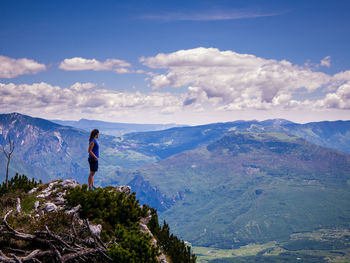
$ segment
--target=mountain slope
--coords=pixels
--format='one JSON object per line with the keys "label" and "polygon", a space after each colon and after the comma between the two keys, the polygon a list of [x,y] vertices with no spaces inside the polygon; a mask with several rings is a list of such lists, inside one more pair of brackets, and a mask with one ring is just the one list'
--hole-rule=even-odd
{"label": "mountain slope", "polygon": [[173,128],[161,131],[143,132],[126,134],[120,138],[122,142],[134,145],[140,151],[146,153],[151,153],[156,155],[162,159],[166,158],[172,155],[180,153],[184,151],[195,149],[208,144],[218,139],[227,133],[237,130],[251,131],[258,122],[256,121],[235,121],[237,122],[217,123],[197,126]]}
{"label": "mountain slope", "polygon": [[332,122],[326,121],[324,122],[315,122],[304,124],[298,124],[292,123],[284,125],[282,131],[287,132],[296,136],[301,137],[313,143],[326,147],[340,150],[350,154],[350,121],[336,121]]}
{"label": "mountain slope", "polygon": [[220,138],[224,135],[233,131],[240,132],[279,132],[297,136],[305,139],[317,145],[339,150],[350,153],[350,121],[322,122],[303,124],[293,123],[289,121],[281,119],[274,119],[263,121],[239,121],[187,127],[178,127],[160,131],[133,133],[126,134],[121,137],[119,141],[130,147],[146,154],[152,154],[157,156],[162,159],[181,152],[198,148],[209,144]]}
{"label": "mountain slope", "polygon": [[162,217],[166,218],[177,234],[196,245],[228,248],[253,242],[262,242],[286,239],[294,232],[310,231],[323,227],[347,226],[350,219],[350,210],[348,206],[350,199],[350,156],[344,153],[317,146],[299,138],[278,133],[231,133],[205,147],[181,153],[138,169],[132,173],[120,173],[115,179],[120,183],[127,183],[132,176],[138,176],[150,186],[159,191],[163,199],[174,201],[163,208]]}
{"label": "mountain slope", "polygon": [[[89,132],[70,127],[62,126],[40,118],[34,118],[16,113],[11,114],[0,114],[0,144],[4,146],[8,144],[9,135],[15,143],[15,148],[10,166],[10,177],[16,172],[24,173],[39,180],[40,179],[46,182],[53,179],[72,177],[81,182],[85,182],[89,172],[88,168],[87,159],[88,155],[87,150],[89,136]],[[114,137],[101,134],[99,140],[101,147],[101,168],[99,174],[102,176],[122,168],[125,169],[135,168],[143,164],[156,161],[157,157],[148,156],[128,148],[124,147],[117,142]],[[0,163],[6,162],[5,157],[1,152],[0,157]],[[0,179],[4,178],[4,170],[0,172]]]}

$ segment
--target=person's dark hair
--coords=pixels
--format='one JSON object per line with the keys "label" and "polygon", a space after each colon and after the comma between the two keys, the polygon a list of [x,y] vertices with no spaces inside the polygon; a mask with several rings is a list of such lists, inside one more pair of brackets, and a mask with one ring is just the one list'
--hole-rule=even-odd
{"label": "person's dark hair", "polygon": [[99,130],[97,129],[93,129],[95,130],[91,130],[93,131],[91,132],[89,141],[91,141],[94,137],[95,139],[95,137],[99,132]]}

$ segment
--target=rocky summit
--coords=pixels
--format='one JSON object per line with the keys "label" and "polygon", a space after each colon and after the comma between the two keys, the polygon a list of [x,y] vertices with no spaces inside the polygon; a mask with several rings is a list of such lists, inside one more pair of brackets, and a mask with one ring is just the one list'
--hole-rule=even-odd
{"label": "rocky summit", "polygon": [[[1,192],[0,196],[2,221],[0,228],[0,262],[45,262],[50,261],[59,262],[138,262],[137,258],[146,260],[142,262],[168,262],[169,255],[166,254],[162,244],[162,240],[152,233],[151,228],[159,231],[160,227],[155,229],[157,217],[155,211],[146,205],[140,206],[130,188],[126,186],[99,188],[93,191],[87,189],[86,185],[80,185],[75,179],[56,180],[46,184],[35,183],[35,187],[27,191],[23,191],[27,178],[18,176],[9,183],[9,190],[5,193]],[[186,262],[195,262],[190,260]]]}

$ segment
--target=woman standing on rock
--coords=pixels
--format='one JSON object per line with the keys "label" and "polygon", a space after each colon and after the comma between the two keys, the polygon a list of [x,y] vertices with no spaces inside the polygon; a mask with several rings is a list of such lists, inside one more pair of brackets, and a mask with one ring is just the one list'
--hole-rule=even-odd
{"label": "woman standing on rock", "polygon": [[99,146],[96,140],[97,139],[99,135],[99,130],[97,129],[93,129],[90,135],[88,153],[89,153],[89,157],[88,160],[90,167],[90,174],[88,180],[89,191],[90,190],[95,190],[96,188],[94,185],[94,175],[98,169],[99,148]]}

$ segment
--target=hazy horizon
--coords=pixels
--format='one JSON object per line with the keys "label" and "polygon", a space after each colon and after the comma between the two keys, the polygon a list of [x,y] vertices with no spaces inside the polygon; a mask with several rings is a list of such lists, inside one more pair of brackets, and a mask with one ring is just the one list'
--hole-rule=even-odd
{"label": "hazy horizon", "polygon": [[10,112],[6,113],[0,113],[1,114],[12,114],[16,113],[24,115],[35,118],[40,118],[45,119],[49,121],[56,122],[54,121],[73,122],[78,122],[82,120],[92,121],[96,121],[110,123],[132,124],[143,125],[171,125],[171,124],[180,126],[182,125],[187,126],[208,125],[206,124],[221,123],[230,122],[243,121],[245,122],[256,121],[260,122],[272,120],[283,120],[292,122],[298,124],[305,124],[313,122],[327,122],[346,121],[350,121],[350,119],[325,120],[316,121],[302,122],[292,121],[288,119],[282,118],[277,118],[255,119],[239,119],[233,120],[221,121],[193,124],[169,122],[167,123],[156,123],[148,122],[150,123],[142,122],[128,122],[110,121],[106,121],[98,119],[92,119],[82,118],[74,120],[75,119],[50,119],[38,116],[29,115],[24,113],[16,112]]}

